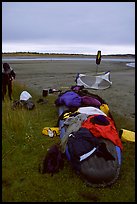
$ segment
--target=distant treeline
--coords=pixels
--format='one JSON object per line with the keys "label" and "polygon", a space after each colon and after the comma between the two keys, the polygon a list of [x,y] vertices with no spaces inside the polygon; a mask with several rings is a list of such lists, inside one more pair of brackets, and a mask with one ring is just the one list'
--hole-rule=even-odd
{"label": "distant treeline", "polygon": [[[4,52],[3,51],[2,56],[25,56],[23,55],[28,56],[42,56],[46,57],[44,56],[50,57],[48,56],[52,57],[51,56],[55,57],[53,56],[58,57],[70,57],[68,56],[74,57],[72,56],[77,57],[90,57],[95,56],[97,55],[77,54],[73,54],[57,53],[47,53],[31,52]],[[101,55],[103,56],[118,57],[135,57],[135,54],[112,54],[108,55]]]}
{"label": "distant treeline", "polygon": [[4,52],[1,54],[8,55],[45,55],[43,56],[48,55],[46,56],[55,55],[63,55],[68,56],[69,55],[73,56],[74,55],[75,56],[76,55],[80,56],[78,55],[84,55],[82,54],[72,54],[58,53],[46,53],[32,52]]}

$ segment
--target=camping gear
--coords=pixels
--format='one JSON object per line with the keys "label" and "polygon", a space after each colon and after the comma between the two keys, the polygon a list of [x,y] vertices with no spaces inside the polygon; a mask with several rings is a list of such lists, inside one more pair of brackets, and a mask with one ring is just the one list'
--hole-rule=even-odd
{"label": "camping gear", "polygon": [[109,116],[109,108],[107,104],[101,104],[100,109],[101,110],[107,115]]}
{"label": "camping gear", "polygon": [[[71,133],[69,132],[67,143],[65,147],[65,153],[67,158],[75,172],[80,176],[87,185],[94,187],[103,187],[111,185],[118,179],[120,172],[122,161],[122,145],[114,123],[113,118],[109,117],[105,114],[96,114],[97,116],[93,122],[93,126],[99,125],[104,131],[103,136],[97,137],[89,130],[81,125],[79,129],[77,130],[73,128]],[[69,126],[65,125],[65,121],[70,119],[68,117],[66,118],[60,117],[65,113],[70,111],[70,107],[63,103],[59,104],[55,102],[58,108],[59,120],[60,138],[63,142],[63,138],[66,134]],[[113,138],[113,133],[115,134],[115,144],[109,137],[111,136],[105,138],[105,127],[109,132],[109,127],[107,126],[112,125],[115,129],[112,133],[111,137]],[[89,92],[85,92],[85,95],[90,95]],[[104,100],[99,99],[103,102],[100,104],[104,104]],[[100,98],[94,94],[95,98]],[[91,116],[87,114],[88,117],[92,117]],[[79,94],[78,90],[77,92],[78,96]],[[79,113],[84,115],[85,113]],[[82,124],[86,122],[85,120]],[[63,96],[63,92],[62,94],[61,96]],[[91,115],[94,116],[95,114]],[[112,123],[111,125],[110,120]],[[103,126],[104,124],[104,130]]]}
{"label": "camping gear", "polygon": [[42,134],[45,135],[52,137],[55,136],[59,136],[60,134],[60,132],[59,127],[46,127],[42,130]]}
{"label": "camping gear", "polygon": [[47,95],[53,93],[57,92],[61,92],[61,90],[58,90],[50,88],[51,89],[43,89],[42,96],[44,97],[49,96]]}
{"label": "camping gear", "polygon": [[35,108],[35,105],[33,101],[29,99],[24,101],[23,100],[21,101],[23,105],[27,110],[31,110]]}
{"label": "camping gear", "polygon": [[108,71],[106,72],[98,75],[94,75],[90,76],[85,74],[77,74],[77,75],[75,80],[77,85],[80,86],[84,86],[84,88],[96,89],[100,89],[101,90],[109,88],[112,84],[112,82],[110,80],[110,71]]}
{"label": "camping gear", "polygon": [[119,132],[119,134],[121,138],[122,141],[126,142],[127,141],[131,142],[135,142],[135,132],[129,130],[123,129],[122,128]]}
{"label": "camping gear", "polygon": [[44,97],[46,97],[48,94],[48,89],[44,89],[42,95]]}
{"label": "camping gear", "polygon": [[34,109],[35,105],[35,104],[32,100],[31,98],[33,97],[26,91],[23,91],[20,95],[20,100],[14,100],[12,105],[12,109],[20,108],[24,108],[28,110],[30,110]]}
{"label": "camping gear", "polygon": [[28,101],[27,100],[33,97],[26,91],[23,91],[20,95],[20,100],[24,101]]}
{"label": "camping gear", "polygon": [[96,71],[96,75],[93,75],[89,76],[91,75],[82,74],[78,73],[76,77],[75,81],[78,86],[84,86],[84,88],[98,89],[102,90],[105,89],[109,88],[112,84],[112,82],[110,80],[110,71],[99,73],[98,72],[98,65],[100,64],[101,60],[101,52],[99,49],[96,56],[96,63],[97,67]]}
{"label": "camping gear", "polygon": [[100,64],[101,60],[101,51],[99,49],[96,56],[96,62],[97,66],[96,73],[98,73],[98,65]]}
{"label": "camping gear", "polygon": [[101,52],[100,49],[97,53],[96,58],[96,64],[99,65],[101,61]]}
{"label": "camping gear", "polygon": [[81,99],[81,97],[74,91],[69,90],[62,94],[61,93],[59,98],[57,98],[57,100],[55,102],[56,105],[63,105],[63,104],[69,107],[80,107],[82,102]]}
{"label": "camping gear", "polygon": [[64,160],[63,155],[60,150],[59,147],[59,145],[55,144],[51,146],[48,150],[43,160],[42,165],[41,164],[39,170],[42,174],[47,173],[51,174],[52,177],[55,173],[59,172],[59,170],[63,169],[64,165]]}
{"label": "camping gear", "polygon": [[86,107],[82,107],[78,108],[77,112],[78,111],[80,113],[84,113],[88,115],[92,115],[96,114],[103,115],[107,115],[105,113],[98,108],[92,107],[93,106],[88,106]]}
{"label": "camping gear", "polygon": [[49,94],[57,92],[61,92],[61,90],[58,90],[50,88],[49,90]]}
{"label": "camping gear", "polygon": [[28,110],[31,110],[35,108],[35,103],[30,99],[26,100],[14,100],[12,105],[12,109],[15,110],[17,108],[24,108]]}
{"label": "camping gear", "polygon": [[89,96],[83,96],[81,99],[83,100],[81,101],[83,106],[87,105],[90,106],[90,105],[96,107],[100,107],[101,105],[100,101],[99,101],[93,97]]}

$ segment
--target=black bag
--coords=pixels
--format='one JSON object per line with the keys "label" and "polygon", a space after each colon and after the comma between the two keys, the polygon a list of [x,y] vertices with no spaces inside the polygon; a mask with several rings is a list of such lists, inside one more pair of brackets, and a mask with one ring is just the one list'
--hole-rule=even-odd
{"label": "black bag", "polygon": [[42,174],[47,173],[51,173],[52,176],[55,173],[59,172],[60,169],[63,169],[64,165],[64,162],[63,155],[58,146],[59,145],[54,144],[56,145],[51,146],[51,147],[48,151],[43,161],[41,172]]}
{"label": "black bag", "polygon": [[33,101],[29,99],[28,100],[23,102],[24,103],[24,107],[29,110],[30,110],[34,109],[35,105]]}
{"label": "black bag", "polygon": [[24,101],[26,100],[15,100],[12,105],[12,109],[21,108],[27,108],[25,109],[30,110],[34,109],[35,105],[33,101],[29,99],[28,100]]}

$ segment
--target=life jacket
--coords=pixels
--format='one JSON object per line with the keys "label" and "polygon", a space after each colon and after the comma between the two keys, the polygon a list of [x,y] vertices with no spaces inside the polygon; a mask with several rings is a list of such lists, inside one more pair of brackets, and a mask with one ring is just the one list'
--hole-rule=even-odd
{"label": "life jacket", "polygon": [[105,119],[110,123],[106,125],[100,124],[95,123],[97,122],[93,122],[94,117],[98,116],[96,113],[95,115],[89,116],[87,120],[82,123],[82,127],[85,128],[86,128],[96,137],[101,137],[111,140],[113,143],[121,148],[122,151],[123,148],[122,143],[119,137],[118,131],[117,130],[112,119],[109,117],[107,117],[103,115],[101,116],[106,118]]}

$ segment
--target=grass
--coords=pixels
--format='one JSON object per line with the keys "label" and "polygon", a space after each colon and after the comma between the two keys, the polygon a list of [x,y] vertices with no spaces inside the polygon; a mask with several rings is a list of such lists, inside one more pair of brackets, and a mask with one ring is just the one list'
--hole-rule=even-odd
{"label": "grass", "polygon": [[[57,109],[54,104],[57,95],[48,95],[46,104],[39,104],[36,102],[41,96],[24,86],[16,82],[14,85],[13,99],[19,99],[20,94],[23,90],[27,90],[31,94],[36,105],[35,109],[28,111],[24,109],[18,109],[14,110],[11,108],[12,102],[11,103],[7,97],[2,104],[2,201],[5,202],[77,202],[135,202],[135,144],[127,142],[123,143],[124,148],[123,153],[123,159],[121,169],[120,177],[111,187],[99,188],[87,187],[83,181],[75,174],[67,160],[65,160],[65,165],[63,170],[58,173],[53,175],[39,173],[39,166],[49,147],[59,141],[59,137],[50,138],[47,136],[42,135],[43,128],[47,126],[56,126],[58,117]],[[121,126],[129,129],[133,129],[133,125],[128,119],[128,122],[121,116],[113,114],[116,120],[116,124],[119,130]]]}

